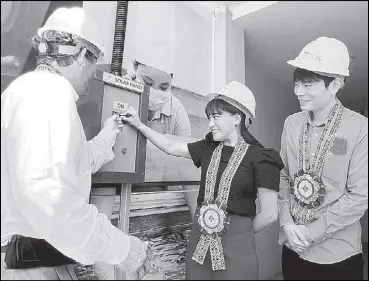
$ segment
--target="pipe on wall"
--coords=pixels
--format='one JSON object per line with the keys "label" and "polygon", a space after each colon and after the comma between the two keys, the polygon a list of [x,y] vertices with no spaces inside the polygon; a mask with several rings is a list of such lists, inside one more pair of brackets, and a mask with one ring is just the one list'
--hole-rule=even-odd
{"label": "pipe on wall", "polygon": [[124,52],[124,48],[126,29],[127,22],[128,6],[128,1],[117,1],[117,7],[114,37],[112,54],[111,67],[111,73],[120,77],[122,73],[122,65]]}

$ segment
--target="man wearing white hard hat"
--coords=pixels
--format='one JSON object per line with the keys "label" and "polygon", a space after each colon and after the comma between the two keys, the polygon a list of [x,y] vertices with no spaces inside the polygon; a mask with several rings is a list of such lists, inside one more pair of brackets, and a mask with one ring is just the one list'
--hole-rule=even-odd
{"label": "man wearing white hard hat", "polygon": [[122,131],[122,125],[115,116],[107,119],[101,132],[91,141],[87,141],[75,103],[80,96],[87,94],[88,82],[95,70],[97,60],[103,55],[103,45],[98,36],[99,30],[94,21],[85,15],[82,8],[61,8],[54,11],[32,41],[39,53],[36,69],[19,77],[11,83],[1,96],[1,227],[1,279],[35,279],[40,280],[57,279],[76,279],[72,266],[77,262],[86,265],[95,264],[95,270],[111,279],[124,277],[125,272],[133,278],[143,278],[148,266],[146,244],[137,238],[127,235],[112,225],[106,216],[100,213],[94,205],[88,204],[91,185],[91,174],[97,171],[101,166],[114,158],[112,150],[116,137]]}
{"label": "man wearing white hard hat", "polygon": [[337,97],[337,93],[344,85],[346,78],[350,75],[349,70],[350,57],[346,45],[335,38],[320,37],[304,47],[296,58],[287,62],[296,68],[293,74],[294,91],[299,101],[302,112],[291,115],[285,121],[281,143],[281,154],[285,167],[281,173],[279,200],[279,212],[281,228],[279,242],[283,245],[282,258],[282,268],[285,281],[302,279],[313,280],[363,280],[363,263],[360,219],[368,208],[368,123],[367,118],[343,106]]}
{"label": "man wearing white hard hat", "polygon": [[[255,99],[251,91],[244,84],[237,82],[231,82],[215,94],[211,95],[211,99],[206,106],[205,112],[208,117],[210,131],[203,140],[189,143],[176,142],[164,135],[156,132],[143,124],[138,117],[137,111],[131,108],[126,112],[132,116],[122,118],[135,127],[161,150],[171,155],[191,159],[196,167],[201,167],[201,180],[196,213],[186,253],[186,279],[193,280],[241,280],[258,278],[259,264],[255,243],[255,234],[277,219],[277,194],[279,187],[280,171],[283,165],[278,152],[273,149],[265,148],[248,132],[248,128],[255,116]],[[261,211],[257,214],[255,200],[259,196]]]}

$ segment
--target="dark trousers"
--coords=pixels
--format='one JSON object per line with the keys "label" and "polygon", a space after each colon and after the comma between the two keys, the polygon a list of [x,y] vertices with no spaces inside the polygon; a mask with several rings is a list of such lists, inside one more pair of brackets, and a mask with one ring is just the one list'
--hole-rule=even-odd
{"label": "dark trousers", "polygon": [[300,258],[297,253],[296,253],[285,246],[283,246],[282,255],[282,271],[284,280],[363,280],[363,274],[364,260],[362,254],[358,254],[340,262],[331,264],[319,264],[307,261]]}

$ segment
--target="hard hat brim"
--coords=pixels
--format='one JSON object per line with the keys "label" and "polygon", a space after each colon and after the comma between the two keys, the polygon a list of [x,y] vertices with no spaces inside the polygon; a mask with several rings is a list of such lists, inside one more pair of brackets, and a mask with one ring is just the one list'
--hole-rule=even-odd
{"label": "hard hat brim", "polygon": [[170,69],[165,67],[162,69],[160,69],[156,66],[152,66],[144,60],[141,60],[135,59],[131,62],[136,63],[142,64],[144,65],[151,68],[156,70],[156,71],[165,73],[171,75],[173,77],[174,75],[173,70],[171,67]]}
{"label": "hard hat brim", "polygon": [[291,60],[287,61],[288,64],[293,66],[299,68],[311,71],[318,74],[323,73],[325,73],[328,74],[324,76],[336,75],[349,76],[350,76],[348,71],[345,73],[329,73],[326,71],[312,67],[310,67],[300,63],[296,60]]}
{"label": "hard hat brim", "polygon": [[236,100],[230,97],[223,95],[219,93],[209,93],[207,96],[208,101],[210,101],[214,99],[220,99],[225,101],[229,103],[241,111],[246,114],[250,114],[253,119],[255,118],[255,112],[248,108],[247,107]]}

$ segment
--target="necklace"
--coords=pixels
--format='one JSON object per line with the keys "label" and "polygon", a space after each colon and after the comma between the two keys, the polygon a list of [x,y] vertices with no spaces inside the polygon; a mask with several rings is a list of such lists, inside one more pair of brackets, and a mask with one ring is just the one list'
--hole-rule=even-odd
{"label": "necklace", "polygon": [[35,70],[36,71],[45,71],[55,74],[62,76],[62,74],[56,69],[50,65],[45,63],[41,63],[43,64],[38,65]]}
{"label": "necklace", "polygon": [[213,271],[226,269],[222,245],[221,237],[225,232],[230,223],[230,219],[226,212],[227,205],[231,184],[233,177],[246,153],[249,146],[241,136],[238,140],[234,150],[226,167],[220,179],[218,196],[214,202],[214,195],[215,187],[222,150],[224,145],[221,142],[214,151],[206,174],[205,195],[204,203],[202,204],[197,221],[201,229],[201,235],[194,253],[192,259],[202,265],[205,259],[207,251],[210,247],[210,252]]}
{"label": "necklace", "polygon": [[343,118],[344,110],[344,106],[336,99],[336,103],[330,113],[326,124],[317,146],[315,155],[312,161],[310,163],[308,147],[308,117],[306,117],[303,123],[298,140],[298,158],[299,170],[294,176],[294,181],[291,185],[291,193],[295,195],[294,199],[291,203],[291,213],[296,223],[306,225],[312,222],[315,209],[323,203],[324,201],[325,188],[321,180],[321,176],[325,161],[325,157],[332,147],[336,133]]}

